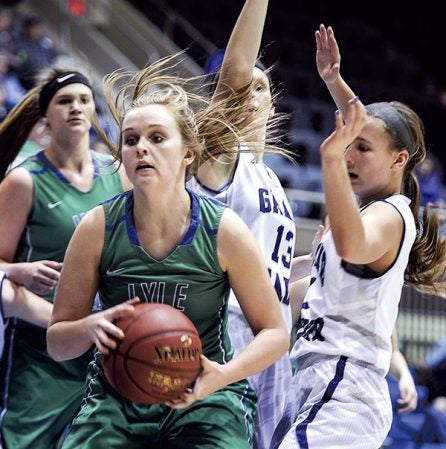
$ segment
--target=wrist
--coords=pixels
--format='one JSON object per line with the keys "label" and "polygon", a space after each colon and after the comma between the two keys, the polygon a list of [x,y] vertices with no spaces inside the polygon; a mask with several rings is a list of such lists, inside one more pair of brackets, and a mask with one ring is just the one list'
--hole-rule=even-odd
{"label": "wrist", "polygon": [[321,156],[321,164],[327,167],[327,168],[346,167],[346,164],[344,156],[344,150],[340,151],[326,151],[322,146],[320,150]]}
{"label": "wrist", "polygon": [[323,80],[328,88],[341,84],[343,80],[342,79],[341,75],[339,73],[337,74],[329,77]]}

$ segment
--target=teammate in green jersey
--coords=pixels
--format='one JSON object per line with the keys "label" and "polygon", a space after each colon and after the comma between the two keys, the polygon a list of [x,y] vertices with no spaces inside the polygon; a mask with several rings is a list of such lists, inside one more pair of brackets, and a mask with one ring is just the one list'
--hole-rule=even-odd
{"label": "teammate in green jersey", "polygon": [[[122,192],[124,187],[121,177],[103,156],[91,151],[89,145],[89,131],[95,118],[95,104],[90,81],[79,70],[52,69],[37,87],[31,90],[0,124],[0,145],[2,149],[0,164],[0,233],[0,267],[11,280],[52,302],[66,248],[72,233],[84,214],[102,201]],[[46,330],[17,319],[8,323],[1,367],[2,397],[2,413],[0,425],[3,447],[10,449],[52,449],[57,447],[58,441],[79,407],[85,386],[88,356],[60,364],[51,359],[46,350]],[[26,160],[4,177],[8,167],[17,154],[35,123],[43,117],[46,121],[51,140],[47,148]]]}
{"label": "teammate in green jersey", "polygon": [[[271,284],[263,257],[247,226],[236,214],[221,203],[188,191],[185,186],[203,152],[218,147],[218,139],[224,139],[234,147],[238,134],[228,123],[221,107],[205,108],[200,101],[189,103],[194,98],[172,78],[160,76],[158,71],[170,62],[168,58],[145,69],[123,86],[122,98],[126,98],[127,87],[134,87],[133,100],[126,110],[112,109],[121,127],[120,156],[134,188],[88,213],[74,234],[67,251],[47,338],[49,353],[59,361],[81,356],[94,344],[103,354],[116,346],[116,339],[123,338],[123,332],[113,324],[114,319],[134,313],[131,298],[137,295],[141,301],[166,303],[183,311],[196,325],[203,344],[202,371],[193,388],[169,403],[147,406],[133,403],[120,397],[105,379],[98,356],[90,367],[89,388],[80,412],[73,422],[62,448],[109,448],[112,441],[114,447],[137,448],[193,448],[250,449],[253,429],[254,396],[245,378],[267,367],[287,351],[289,340],[275,292]],[[251,343],[234,358],[227,332],[227,304],[230,287],[234,290],[255,336]],[[105,310],[95,314],[89,313],[97,289]],[[106,91],[111,92],[120,78],[113,75],[106,84]],[[109,107],[115,103],[109,98]]]}

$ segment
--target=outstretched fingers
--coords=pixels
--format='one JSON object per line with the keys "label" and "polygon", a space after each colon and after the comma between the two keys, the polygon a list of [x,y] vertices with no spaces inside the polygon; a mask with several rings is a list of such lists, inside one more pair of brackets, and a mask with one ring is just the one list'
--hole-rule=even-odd
{"label": "outstretched fingers", "polygon": [[349,131],[355,137],[360,133],[366,123],[367,119],[367,113],[365,107],[357,96],[348,101],[347,111],[345,119],[345,126],[350,128]]}
{"label": "outstretched fingers", "polygon": [[323,50],[321,49],[327,48],[328,39],[327,30],[323,24],[321,24],[318,30],[317,29],[315,33],[316,41],[316,46],[317,50]]}

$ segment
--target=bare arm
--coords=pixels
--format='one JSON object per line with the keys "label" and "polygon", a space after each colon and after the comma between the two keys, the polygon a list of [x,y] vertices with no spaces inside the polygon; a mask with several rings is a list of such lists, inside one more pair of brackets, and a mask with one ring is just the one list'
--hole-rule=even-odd
{"label": "bare arm", "polygon": [[47,328],[50,318],[52,310],[52,304],[29,291],[22,286],[17,285],[8,279],[4,279],[1,294],[2,302],[5,318],[13,317],[21,319],[43,328]]}
{"label": "bare arm", "polygon": [[355,98],[349,102],[345,124],[340,114],[336,114],[336,129],[323,143],[321,147],[321,155],[326,203],[326,207],[337,252],[340,257],[349,262],[359,264],[368,264],[377,271],[384,271],[393,261],[398,249],[403,229],[403,222],[397,211],[390,205],[383,202],[377,202],[369,206],[361,216],[352,189],[344,156],[344,151],[360,132],[365,124],[367,119],[365,107]]}
{"label": "bare arm", "polygon": [[290,303],[292,315],[292,325],[295,326],[299,322],[302,305],[310,284],[311,276],[306,276],[294,282],[290,283]]}
{"label": "bare arm", "polygon": [[312,248],[311,253],[294,257],[293,256],[292,263],[292,267],[291,272],[290,283],[298,281],[301,279],[310,275],[313,261],[313,256],[320,242],[325,229],[323,225],[319,225],[315,235],[312,241]]}
{"label": "bare arm", "polygon": [[107,353],[109,348],[116,348],[116,339],[121,339],[125,336],[120,329],[113,324],[114,320],[129,313],[133,313],[133,306],[127,303],[119,305],[101,312],[90,314],[99,281],[99,265],[104,237],[104,213],[102,207],[98,207],[86,214],[74,233],[67,250],[59,284],[56,295],[54,308],[47,334],[47,345],[49,354],[56,360],[64,360],[79,357],[95,344],[101,352]]}
{"label": "bare arm", "polygon": [[53,261],[45,260],[28,263],[13,263],[19,242],[27,224],[28,216],[32,208],[33,194],[33,186],[32,179],[28,171],[22,168],[17,168],[8,174],[0,184],[0,235],[9,237],[0,239],[0,269],[6,273],[11,280],[28,288],[38,294],[46,294],[57,284],[61,263]]}
{"label": "bare arm", "polygon": [[318,228],[312,241],[312,249],[310,254],[294,257],[292,261],[292,267],[289,285],[290,295],[290,303],[292,315],[292,324],[296,325],[300,317],[301,309],[303,302],[311,281],[311,270],[313,262],[313,257],[321,241],[325,228],[321,223]]}
{"label": "bare arm", "polygon": [[392,354],[389,374],[397,380],[398,380],[398,384],[400,393],[398,413],[406,413],[415,410],[417,404],[418,396],[414,380],[408,366],[407,361],[399,349],[398,340],[396,329],[393,330],[392,337]]}
{"label": "bare arm", "polygon": [[217,96],[228,94],[228,87],[232,90],[237,90],[251,83],[253,71],[259,52],[268,4],[268,0],[246,0],[229,40],[220,72],[220,76],[216,92]]}
{"label": "bare arm", "polygon": [[316,42],[316,60],[318,72],[320,76],[325,83],[331,95],[337,106],[345,117],[347,111],[348,101],[356,96],[340,75],[340,66],[341,58],[338,45],[331,27],[326,28],[324,25],[320,25],[320,29],[315,32]]}
{"label": "bare arm", "polygon": [[243,379],[260,371],[270,365],[285,353],[289,346],[289,338],[280,308],[279,301],[270,281],[264,259],[251,233],[239,217],[231,209],[226,209],[222,218],[219,229],[218,242],[219,257],[222,268],[227,271],[231,285],[255,337],[239,354],[226,364],[222,365],[202,357],[202,365],[204,370],[197,380],[193,392],[183,394],[181,399],[168,404],[175,408],[182,408],[197,400],[202,398],[233,382]]}
{"label": "bare arm", "polygon": [[[229,40],[222,65],[220,71],[220,75],[214,96],[216,98],[221,99],[229,95],[232,91],[237,90],[250,84],[253,76],[253,71],[259,52],[268,3],[268,0],[246,0]],[[226,154],[220,155],[217,160],[210,160],[201,165],[198,171],[198,177],[201,183],[207,187],[216,190],[220,189],[229,179],[233,170],[237,153],[231,151]]]}
{"label": "bare arm", "polygon": [[221,222],[218,244],[221,264],[227,271],[231,287],[252,330],[255,338],[239,355],[226,365],[237,374],[237,380],[247,377],[267,367],[285,353],[289,344],[289,339],[276,293],[271,283],[263,256],[253,236],[243,221],[232,211],[232,210],[227,209]]}

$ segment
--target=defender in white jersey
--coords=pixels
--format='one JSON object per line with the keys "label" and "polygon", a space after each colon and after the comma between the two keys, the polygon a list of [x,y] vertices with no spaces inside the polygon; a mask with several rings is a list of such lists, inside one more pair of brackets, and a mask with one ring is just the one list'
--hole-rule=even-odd
{"label": "defender in white jersey", "polygon": [[[247,0],[231,35],[218,76],[218,81],[214,97],[218,99],[227,95],[232,89],[236,91],[250,84],[252,90],[250,98],[249,113],[242,115],[239,121],[250,121],[258,123],[258,131],[255,141],[255,151],[251,153],[245,148],[223,150],[223,154],[206,162],[199,168],[197,176],[188,183],[189,188],[220,200],[237,212],[249,227],[262,251],[289,330],[291,326],[291,312],[289,304],[289,280],[295,241],[295,227],[290,207],[279,181],[275,175],[263,162],[263,153],[266,148],[268,120],[273,118],[273,105],[270,81],[262,65],[257,60],[268,3],[268,0]],[[287,353],[283,358],[265,370],[249,379],[257,394],[257,409],[254,448],[259,449],[268,449],[274,430],[282,415],[286,395],[291,379],[291,365]],[[230,299],[229,320],[229,333],[236,352],[241,351],[254,337],[233,294]]]}
{"label": "defender in white jersey", "polygon": [[[240,153],[236,162],[233,176],[223,188],[217,191],[208,188],[196,178],[192,178],[188,183],[188,188],[214,198],[232,207],[248,226],[259,244],[267,263],[268,271],[282,307],[283,316],[289,329],[291,328],[291,316],[289,304],[289,289],[288,285],[295,242],[295,226],[292,211],[281,184],[274,172],[261,162],[260,163],[252,153]],[[229,303],[231,310],[235,313],[242,314],[238,301],[231,295]]]}
{"label": "defender in white jersey", "polygon": [[[392,411],[385,377],[389,368],[392,349],[390,336],[396,321],[399,298],[403,283],[403,275],[416,233],[413,216],[406,196],[396,195],[383,200],[394,206],[403,219],[404,227],[400,250],[393,265],[382,276],[363,265],[351,264],[341,259],[337,253],[331,230],[326,232],[315,253],[311,284],[302,306],[300,323],[296,336],[297,340],[291,352],[291,359],[296,360],[298,370],[293,379],[292,404],[286,415],[306,417],[295,422],[281,447],[306,447],[303,441],[307,441],[308,447],[380,447],[375,442],[386,437],[392,418]],[[338,414],[341,418],[336,425],[335,435],[320,424]],[[308,385],[314,386],[310,391]]]}
{"label": "defender in white jersey", "polygon": [[[445,263],[446,243],[439,238],[438,217],[424,216],[422,226],[418,220],[419,197],[418,186],[413,181],[413,168],[425,157],[425,148],[421,120],[408,106],[398,102],[370,104],[365,108],[355,96],[348,101],[343,108],[345,123],[340,112],[336,113],[336,129],[320,147],[329,227],[314,255],[310,286],[303,302],[300,321],[291,357],[296,360],[297,370],[288,399],[286,411],[273,436],[271,448],[290,449],[300,448],[323,449],[351,448],[378,449],[383,442],[391,425],[392,413],[388,389],[385,377],[389,369],[391,354],[391,335],[395,324],[402,287],[405,280],[414,284],[435,283],[442,272],[435,265]],[[317,33],[318,52],[328,45]],[[431,247],[427,242],[436,242]]]}

